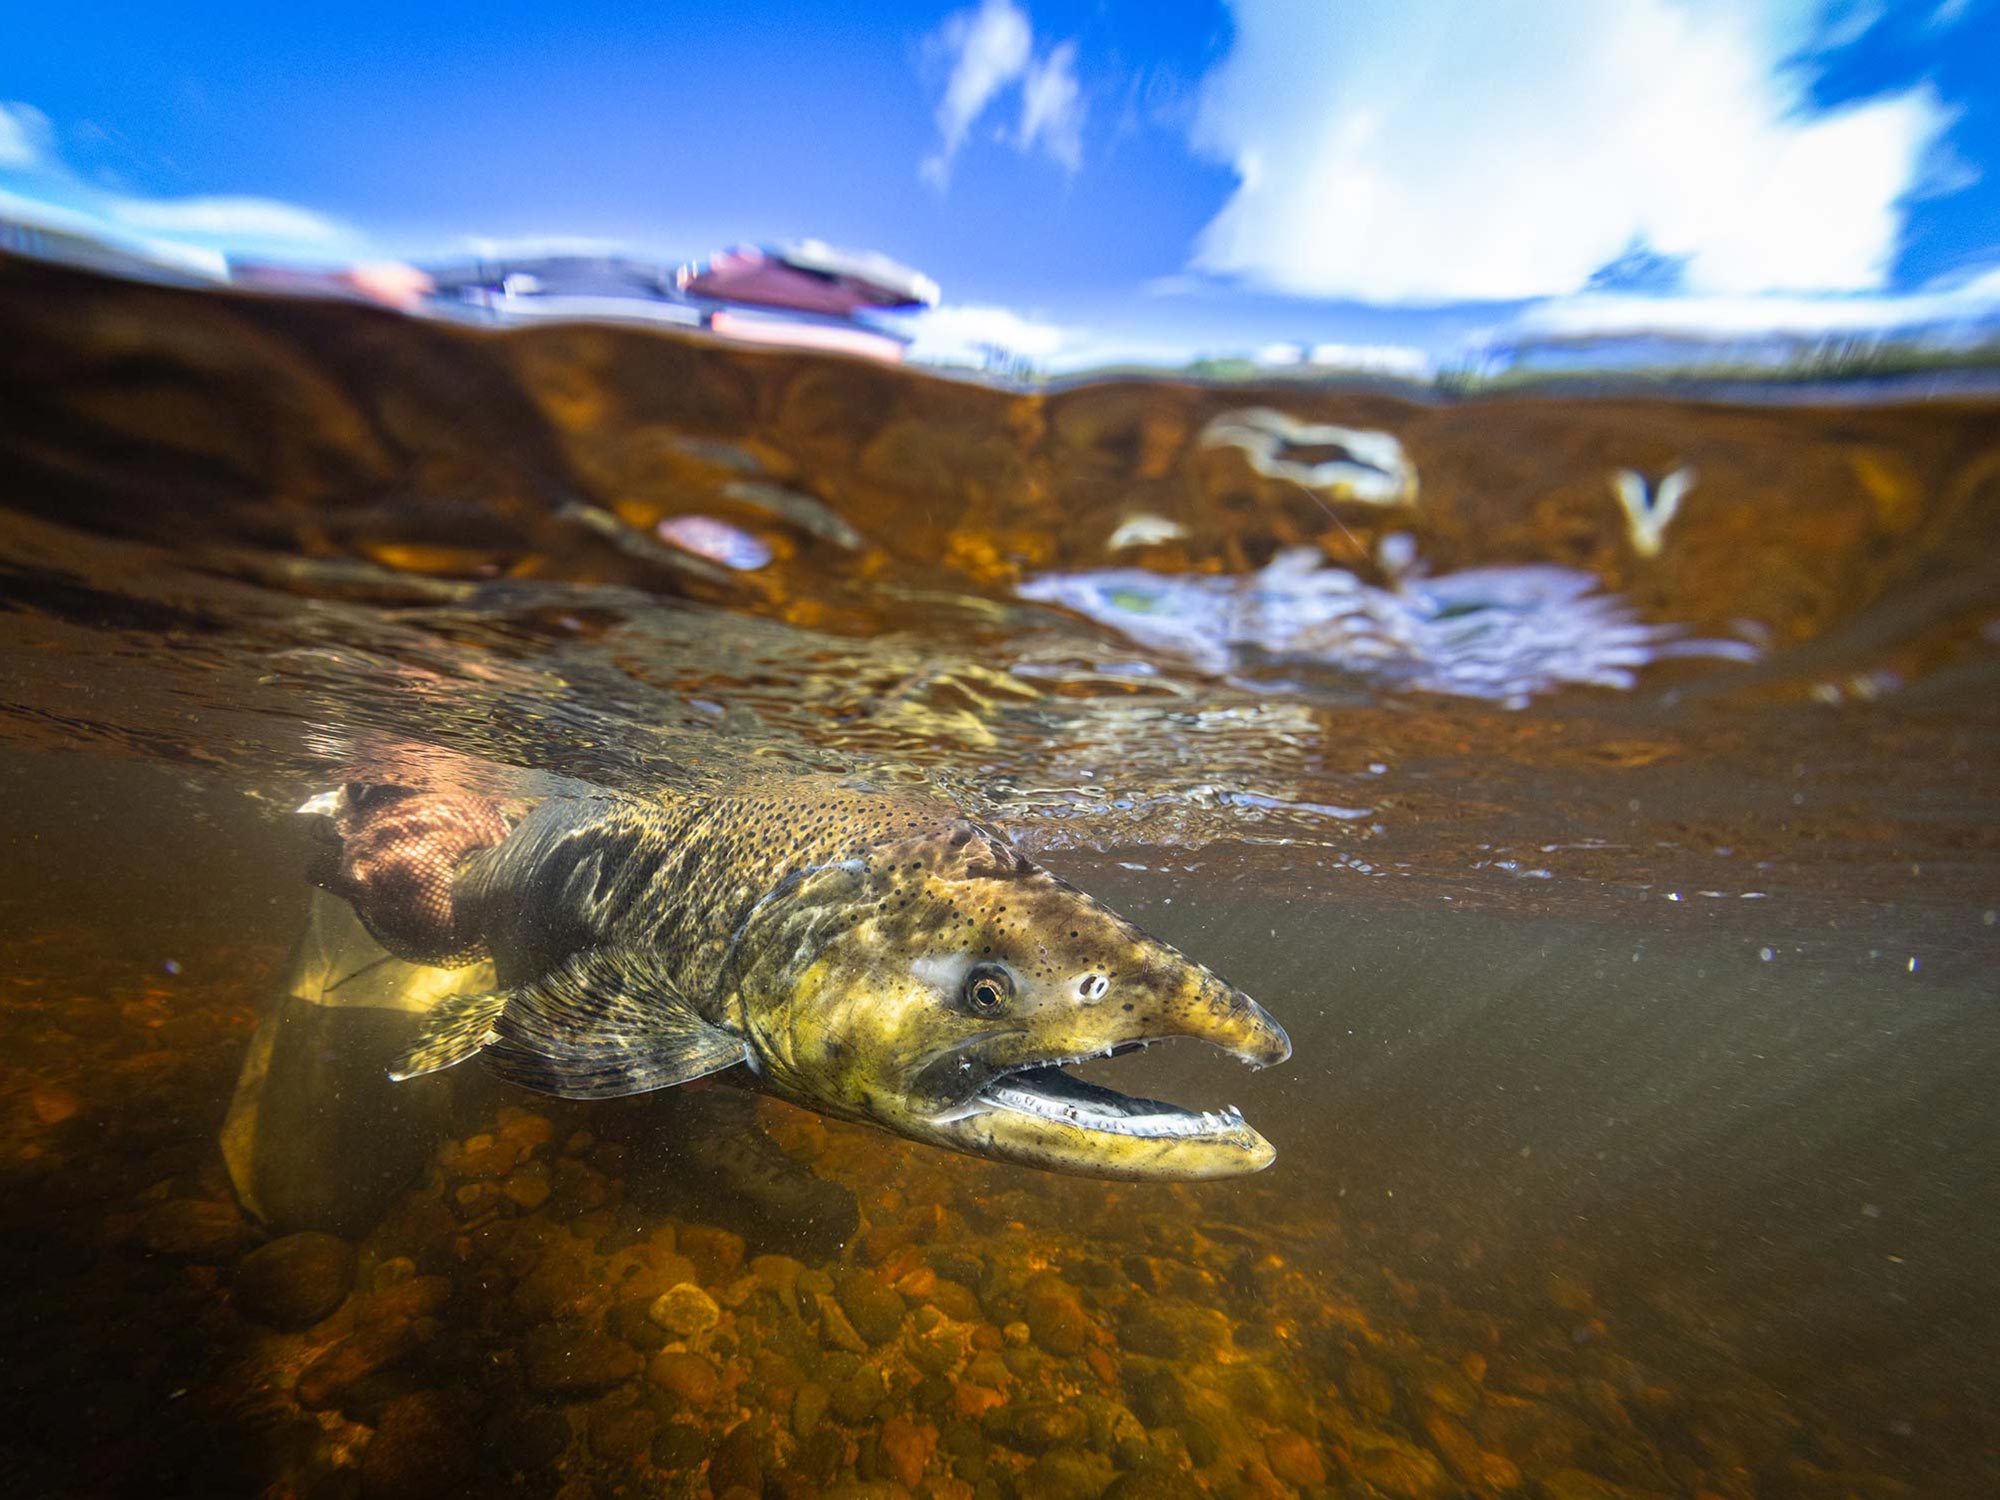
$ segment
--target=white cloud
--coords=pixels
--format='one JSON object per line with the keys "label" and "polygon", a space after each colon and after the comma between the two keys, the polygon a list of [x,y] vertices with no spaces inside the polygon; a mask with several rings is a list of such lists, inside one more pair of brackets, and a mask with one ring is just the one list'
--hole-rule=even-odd
{"label": "white cloud", "polygon": [[0,101],[0,169],[25,170],[44,165],[52,158],[52,130],[47,116],[33,106],[25,103]]}
{"label": "white cloud", "polygon": [[1017,143],[1025,152],[1039,141],[1050,156],[1073,174],[1081,165],[1081,130],[1084,110],[1075,69],[1077,47],[1073,41],[1060,44],[1046,58],[1031,64],[1023,82],[1022,115]]}
{"label": "white cloud", "polygon": [[1572,293],[1633,244],[1683,262],[1687,289],[1704,293],[1851,291],[1881,284],[1901,226],[1900,202],[1948,118],[1927,86],[1830,114],[1809,114],[1802,79],[1786,64],[1808,40],[1795,6],[1753,14],[1724,5],[1653,0],[1497,0],[1471,7],[1438,0],[1360,0],[1307,15],[1282,0],[1236,0],[1234,48],[1207,80],[1193,138],[1197,148],[1234,165],[1240,185],[1197,242],[1195,268],[1297,294],[1382,301],[1524,298]]}
{"label": "white cloud", "polygon": [[1587,295],[1555,299],[1524,310],[1503,332],[1508,335],[1613,336],[1656,334],[1729,339],[1883,333],[1906,328],[1945,330],[1957,325],[1985,325],[2000,319],[2000,266],[1955,286],[1893,296],[1727,296],[1658,298]]}
{"label": "white cloud", "polygon": [[904,326],[915,336],[908,357],[921,362],[943,364],[981,364],[991,351],[1040,364],[1047,362],[1073,343],[1077,332],[1059,325],[1033,320],[1000,306],[965,305],[936,308],[907,320]]}
{"label": "white cloud", "polygon": [[938,149],[920,163],[919,177],[942,191],[949,183],[952,165],[973,126],[1004,91],[1018,83],[1021,89],[1021,117],[1012,142],[1025,153],[1038,147],[1073,174],[1081,163],[1081,130],[1084,108],[1075,66],[1077,51],[1075,42],[1061,43],[1039,59],[1034,56],[1034,33],[1028,14],[1008,0],[983,0],[978,8],[955,12],[924,44],[929,58],[949,60],[950,70],[935,114],[940,136]]}
{"label": "white cloud", "polygon": [[112,199],[104,205],[107,215],[120,223],[149,232],[232,240],[272,240],[325,243],[343,240],[348,232],[333,220],[313,210],[275,200],[240,196],[210,196],[173,199]]}
{"label": "white cloud", "polygon": [[985,0],[976,11],[962,11],[949,16],[931,42],[932,48],[953,58],[950,75],[935,114],[942,139],[937,152],[923,162],[920,175],[941,188],[948,182],[951,164],[969,129],[999,91],[1019,77],[1030,62],[1033,33],[1027,16],[1007,0]]}

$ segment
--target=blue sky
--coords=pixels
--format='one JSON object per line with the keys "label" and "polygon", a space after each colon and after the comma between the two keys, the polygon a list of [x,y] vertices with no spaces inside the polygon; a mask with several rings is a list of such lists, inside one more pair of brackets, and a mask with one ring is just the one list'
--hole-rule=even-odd
{"label": "blue sky", "polygon": [[311,261],[454,255],[479,242],[602,241],[674,258],[737,242],[813,236],[893,254],[944,284],[936,339],[996,336],[1054,362],[1121,353],[1251,349],[1278,339],[1443,353],[1488,336],[1615,326],[1806,327],[1992,311],[2000,290],[2000,1],[1467,0],[1066,3],[1044,0],[701,7],[597,3],[100,5],[76,0],[16,7],[0,24],[0,191],[91,216],[123,233]]}

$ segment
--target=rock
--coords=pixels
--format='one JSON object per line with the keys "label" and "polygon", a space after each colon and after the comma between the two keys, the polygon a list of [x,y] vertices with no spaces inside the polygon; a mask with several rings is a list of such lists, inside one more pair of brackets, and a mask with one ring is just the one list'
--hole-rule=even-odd
{"label": "rock", "polygon": [[748,1264],[748,1270],[759,1286],[778,1294],[784,1303],[789,1306],[795,1301],[800,1274],[806,1269],[802,1263],[793,1257],[777,1254],[763,1254],[752,1258]]}
{"label": "rock", "polygon": [[1026,1301],[1026,1321],[1035,1343],[1052,1354],[1068,1356],[1081,1352],[1090,1328],[1090,1321],[1080,1301],[1072,1291],[1060,1282],[1050,1279],[1031,1284]]}
{"label": "rock", "polygon": [[652,1320],[650,1310],[653,1299],[642,1298],[621,1303],[613,1308],[607,1318],[607,1327],[611,1333],[633,1346],[642,1354],[651,1354],[663,1348],[673,1336],[668,1331]]}
{"label": "rock", "polygon": [[1081,1445],[1090,1435],[1089,1417],[1075,1406],[1048,1402],[998,1407],[986,1420],[985,1429],[993,1438],[1026,1453],[1040,1455],[1058,1447]]}
{"label": "rock", "polygon": [[928,1301],[946,1316],[956,1321],[968,1323],[983,1323],[984,1317],[982,1307],[976,1295],[963,1285],[941,1276],[936,1278],[928,1296]]}
{"label": "rock", "polygon": [[652,1462],[661,1469],[670,1472],[679,1472],[693,1468],[707,1458],[710,1450],[710,1439],[702,1429],[684,1422],[668,1422],[660,1429],[652,1447]]}
{"label": "rock", "polygon": [[1171,1426],[1187,1413],[1189,1405],[1189,1387],[1185,1376],[1178,1366],[1162,1364],[1148,1369],[1134,1371],[1128,1383],[1132,1409],[1147,1427]]}
{"label": "rock", "polygon": [[233,1205],[225,1202],[193,1199],[171,1199],[149,1210],[139,1224],[138,1240],[149,1253],[213,1264],[231,1260],[257,1239],[256,1230]]}
{"label": "rock", "polygon": [[1315,1444],[1298,1432],[1280,1431],[1266,1438],[1264,1445],[1266,1459],[1273,1474],[1284,1483],[1297,1487],[1317,1486],[1326,1483],[1325,1465]]}
{"label": "rock", "polygon": [[1378,1368],[1360,1361],[1351,1361],[1347,1367],[1345,1385],[1354,1402],[1364,1410],[1378,1417],[1389,1417],[1395,1409],[1396,1397],[1394,1388],[1387,1375]]}
{"label": "rock", "polygon": [[81,1100],[71,1091],[58,1085],[38,1084],[31,1087],[29,1094],[30,1107],[36,1119],[45,1126],[55,1126],[75,1116],[81,1108]]}
{"label": "rock", "polygon": [[647,1379],[653,1384],[678,1396],[691,1407],[704,1408],[713,1401],[719,1388],[719,1373],[712,1363],[698,1354],[668,1350],[656,1355],[647,1368]]}
{"label": "rock", "polygon": [[251,1318],[283,1330],[305,1329],[330,1314],[345,1300],[353,1279],[356,1252],[344,1241],[327,1233],[305,1232],[278,1238],[246,1254],[234,1269],[233,1286],[239,1303]]}
{"label": "rock", "polygon": [[818,1428],[829,1407],[831,1394],[827,1387],[817,1382],[807,1382],[799,1387],[792,1406],[792,1430],[801,1441],[810,1438]]}
{"label": "rock", "polygon": [[511,1300],[525,1322],[540,1323],[581,1317],[602,1291],[584,1248],[564,1236],[560,1236],[515,1288]]}
{"label": "rock", "polygon": [[532,1330],[522,1348],[522,1367],[528,1386],[537,1392],[566,1396],[579,1395],[601,1390],[631,1378],[639,1372],[638,1355],[627,1345],[609,1335],[555,1325],[546,1325]]}
{"label": "rock", "polygon": [[959,1380],[952,1384],[952,1409],[955,1416],[967,1420],[977,1420],[987,1412],[1005,1404],[1006,1399],[998,1390],[966,1380]]}
{"label": "rock", "polygon": [[534,1212],[546,1203],[551,1193],[549,1174],[540,1164],[534,1163],[513,1172],[502,1183],[502,1194],[525,1212]]}
{"label": "rock", "polygon": [[[1510,1489],[1519,1485],[1520,1471],[1507,1459],[1482,1451],[1473,1435],[1466,1427],[1440,1411],[1431,1411],[1424,1420],[1425,1433],[1450,1470],[1464,1483],[1476,1489]],[[1508,1471],[1512,1471],[1512,1482],[1504,1484],[1496,1482],[1507,1477]]]}
{"label": "rock", "polygon": [[513,1140],[499,1139],[489,1134],[481,1134],[470,1138],[455,1150],[448,1148],[441,1156],[442,1165],[453,1176],[466,1179],[489,1179],[502,1177],[514,1168],[520,1159],[521,1147]]}
{"label": "rock", "polygon": [[680,1283],[661,1294],[651,1305],[648,1316],[660,1326],[684,1337],[697,1335],[713,1329],[720,1320],[720,1309],[713,1297],[692,1283]]}
{"label": "rock", "polygon": [[610,1463],[630,1463],[649,1448],[655,1437],[659,1419],[654,1412],[643,1406],[600,1405],[591,1410],[587,1428],[591,1453]]}
{"label": "rock", "polygon": [[906,1418],[897,1415],[884,1422],[879,1435],[881,1452],[890,1474],[897,1482],[913,1491],[920,1485],[934,1448],[935,1432],[927,1432]]}
{"label": "rock", "polygon": [[744,1422],[732,1430],[716,1448],[710,1460],[709,1483],[712,1493],[719,1498],[739,1490],[754,1498],[762,1494],[763,1474],[754,1422]]}
{"label": "rock", "polygon": [[1102,1455],[1064,1448],[1045,1454],[1019,1478],[1018,1489],[1022,1500],[1098,1500],[1116,1476],[1110,1461]]}
{"label": "rock", "polygon": [[1119,1476],[1103,1493],[1099,1500],[1202,1500],[1205,1493],[1192,1479],[1179,1471],[1157,1463]]}
{"label": "rock", "polygon": [[1119,1320],[1120,1345],[1129,1352],[1159,1358],[1200,1362],[1231,1341],[1227,1316],[1214,1310],[1162,1299],[1142,1299],[1129,1304]]}
{"label": "rock", "polygon": [[390,1403],[363,1456],[361,1471],[363,1494],[370,1500],[426,1500],[456,1492],[470,1475],[477,1458],[476,1446],[462,1406],[434,1392],[417,1392]]}
{"label": "rock", "polygon": [[827,1295],[818,1300],[821,1339],[828,1348],[858,1354],[867,1353],[868,1346],[835,1300]]}
{"label": "rock", "polygon": [[1452,1493],[1455,1487],[1438,1459],[1427,1450],[1386,1434],[1373,1434],[1369,1445],[1353,1447],[1347,1465],[1351,1473],[1396,1500],[1437,1500]]}
{"label": "rock", "polygon": [[1261,1420],[1296,1429],[1311,1427],[1313,1418],[1311,1403],[1297,1382],[1262,1364],[1244,1362],[1221,1367],[1218,1371],[1221,1387],[1231,1401],[1242,1411]]}
{"label": "rock", "polygon": [[545,1116],[530,1112],[502,1109],[498,1135],[512,1144],[524,1156],[552,1140],[554,1129],[552,1122]]}
{"label": "rock", "polygon": [[861,1365],[847,1378],[833,1388],[830,1402],[833,1412],[845,1422],[859,1424],[869,1420],[885,1397],[885,1388],[880,1372],[871,1366]]}
{"label": "rock", "polygon": [[900,1329],[907,1308],[902,1297],[873,1273],[851,1269],[836,1280],[836,1295],[840,1307],[857,1333],[871,1345],[884,1343],[893,1338]]}
{"label": "rock", "polygon": [[420,1346],[413,1323],[407,1320],[390,1320],[363,1328],[331,1347],[301,1373],[295,1387],[295,1400],[309,1412],[332,1408],[347,1389],[365,1377],[402,1362]]}
{"label": "rock", "polygon": [[504,1197],[498,1185],[491,1181],[482,1180],[466,1183],[457,1188],[451,1196],[453,1210],[461,1220],[469,1223],[497,1210]]}
{"label": "rock", "polygon": [[355,1317],[358,1325],[393,1319],[412,1319],[436,1316],[450,1302],[453,1284],[443,1275],[411,1276],[382,1287],[376,1291],[356,1298]]}
{"label": "rock", "polygon": [[1641,1500],[1640,1492],[1609,1482],[1581,1469],[1564,1468],[1539,1476],[1537,1483],[1543,1500]]}
{"label": "rock", "polygon": [[492,1432],[494,1443],[509,1468],[531,1473],[554,1464],[567,1451],[572,1435],[570,1423],[560,1411],[545,1407],[537,1407],[524,1413],[510,1414],[509,1419],[494,1422]]}
{"label": "rock", "polygon": [[721,1228],[702,1224],[683,1224],[677,1234],[677,1250],[696,1265],[699,1280],[706,1285],[718,1285],[733,1276],[743,1264],[746,1246],[743,1236]]}

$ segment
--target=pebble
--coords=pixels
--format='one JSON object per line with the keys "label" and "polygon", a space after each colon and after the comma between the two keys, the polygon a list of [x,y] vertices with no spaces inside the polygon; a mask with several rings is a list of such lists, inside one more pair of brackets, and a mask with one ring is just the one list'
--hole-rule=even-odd
{"label": "pebble", "polygon": [[819,1301],[820,1331],[823,1342],[830,1348],[858,1354],[867,1353],[868,1346],[838,1304],[829,1298]]}
{"label": "pebble", "polygon": [[907,1309],[902,1297],[871,1271],[850,1270],[836,1279],[836,1293],[839,1305],[855,1332],[871,1345],[884,1343],[897,1336]]}
{"label": "pebble", "polygon": [[1033,1341],[1048,1352],[1062,1356],[1073,1355],[1081,1351],[1090,1328],[1090,1320],[1077,1296],[1060,1282],[1042,1282],[1030,1286],[1026,1302],[1026,1319]]}
{"label": "pebble", "polygon": [[1099,1500],[1202,1500],[1206,1492],[1191,1479],[1179,1471],[1155,1465],[1120,1474],[1103,1493]]}
{"label": "pebble", "polygon": [[76,1115],[82,1107],[80,1098],[72,1091],[59,1086],[38,1084],[31,1088],[29,1096],[31,1110],[38,1121],[46,1127],[63,1123]]}
{"label": "pebble", "polygon": [[1297,1487],[1317,1486],[1326,1483],[1325,1465],[1315,1444],[1298,1432],[1281,1431],[1266,1438],[1264,1444],[1266,1459],[1273,1474],[1284,1483]]}
{"label": "pebble", "polygon": [[714,1298],[694,1284],[684,1282],[671,1287],[657,1298],[648,1309],[650,1318],[665,1329],[685,1337],[704,1333],[715,1328],[720,1320],[721,1310]]}
{"label": "pebble", "polygon": [[568,1449],[572,1435],[570,1423],[561,1411],[545,1407],[537,1407],[494,1424],[494,1441],[508,1466],[524,1472],[533,1472],[554,1464]]}
{"label": "pebble", "polygon": [[649,1449],[655,1438],[659,1420],[653,1411],[644,1406],[601,1404],[592,1408],[587,1423],[588,1442],[593,1456],[610,1463],[628,1463]]}
{"label": "pebble", "polygon": [[1075,1405],[1052,1403],[1033,1403],[1025,1405],[1009,1405],[997,1408],[987,1420],[985,1428],[989,1435],[1023,1452],[1038,1455],[1059,1447],[1081,1444],[1089,1437],[1090,1425],[1087,1415]]}
{"label": "pebble", "polygon": [[706,1286],[720,1285],[735,1275],[744,1262],[747,1243],[739,1233],[704,1224],[689,1223],[679,1226],[675,1248],[695,1266],[698,1280]]}
{"label": "pebble", "polygon": [[547,1169],[536,1163],[511,1172],[502,1184],[502,1193],[523,1211],[531,1213],[543,1206],[551,1195],[551,1187]]}
{"label": "pebble", "polygon": [[650,1382],[678,1396],[691,1407],[700,1408],[708,1406],[714,1399],[719,1388],[719,1373],[713,1363],[700,1355],[685,1351],[667,1350],[656,1355],[647,1368],[646,1375]]}
{"label": "pebble", "polygon": [[720,1500],[739,1490],[753,1500],[760,1496],[763,1488],[763,1471],[754,1422],[745,1422],[732,1429],[716,1447],[710,1459],[709,1484],[712,1493]]}
{"label": "pebble", "polygon": [[684,1422],[668,1422],[661,1427],[652,1447],[652,1462],[661,1469],[673,1473],[693,1468],[708,1457],[711,1443],[704,1429]]}
{"label": "pebble", "polygon": [[935,1429],[922,1429],[907,1418],[895,1415],[882,1424],[879,1441],[882,1454],[893,1478],[905,1487],[914,1490],[920,1485],[935,1445]]}
{"label": "pebble", "polygon": [[369,1375],[401,1363],[418,1349],[421,1342],[414,1322],[398,1318],[362,1328],[325,1351],[302,1371],[295,1385],[295,1400],[309,1412],[334,1407],[343,1393]]}
{"label": "pebble", "polygon": [[153,1254],[214,1264],[230,1260],[257,1240],[257,1231],[231,1203],[186,1198],[168,1200],[147,1211],[139,1226],[139,1242]]}
{"label": "pebble", "polygon": [[[254,1467],[261,1487],[316,1500],[380,1500],[481,1489],[602,1500],[640,1492],[804,1500],[1192,1500],[1325,1500],[1337,1493],[1391,1500],[1785,1495],[1903,1500],[1933,1491],[1869,1472],[1841,1435],[1763,1391],[1682,1388],[1630,1359],[1626,1307],[1570,1271],[1523,1274],[1513,1304],[1474,1301],[1416,1257],[1374,1256],[1353,1218],[1313,1221],[1348,1258],[1311,1263],[1277,1222],[1176,1189],[1173,1209],[1138,1209],[1142,1195],[1053,1179],[1023,1189],[1006,1175],[779,1111],[772,1135],[855,1187],[871,1227],[842,1263],[800,1259],[716,1226],[663,1219],[629,1192],[649,1153],[630,1120],[599,1110],[605,1135],[554,1151],[583,1110],[557,1105],[546,1115],[514,1109],[436,1154],[441,1171],[403,1196],[357,1247],[323,1234],[263,1236],[233,1205],[207,1139],[149,1136],[101,1215],[103,1243],[129,1243],[165,1260],[108,1256],[97,1267],[146,1290],[129,1335],[175,1340],[231,1357],[187,1392],[128,1367],[92,1387],[92,1458],[120,1453],[160,1413],[223,1412],[239,1370],[261,1427],[216,1462]],[[131,1112],[154,1121],[183,1106],[158,1089]],[[46,1114],[29,1084],[16,1090],[18,1129]],[[93,1092],[86,1118],[116,1123],[121,1106]],[[77,1351],[99,1370],[118,1361],[100,1342]],[[1466,1263],[1448,1241],[1425,1250],[1439,1266]],[[31,1393],[21,1429],[52,1405]],[[239,1467],[205,1476],[234,1492]]]}
{"label": "pebble", "polygon": [[1116,1476],[1109,1458],[1071,1448],[1048,1453],[1040,1458],[1019,1478],[1018,1487],[1021,1500],[1098,1500]]}
{"label": "pebble", "polygon": [[475,1466],[477,1454],[462,1402],[425,1390],[389,1402],[363,1456],[361,1471],[362,1491],[367,1500],[421,1500],[456,1492]]}
{"label": "pebble", "polygon": [[858,1424],[868,1420],[885,1398],[886,1392],[881,1373],[871,1366],[861,1364],[849,1377],[832,1388],[830,1403],[834,1414],[847,1423]]}
{"label": "pebble", "polygon": [[238,1302],[249,1317],[286,1331],[306,1328],[332,1313],[346,1298],[354,1277],[356,1253],[348,1243],[327,1233],[305,1232],[278,1238],[248,1253],[236,1264],[232,1282]]}
{"label": "pebble", "polygon": [[598,1391],[632,1378],[639,1372],[639,1358],[629,1345],[608,1335],[556,1325],[546,1325],[532,1330],[522,1348],[522,1368],[529,1388],[542,1393],[569,1396]]}
{"label": "pebble", "polygon": [[792,1406],[792,1428],[795,1435],[802,1440],[811,1438],[825,1416],[830,1404],[831,1394],[827,1387],[817,1382],[808,1382],[799,1387]]}

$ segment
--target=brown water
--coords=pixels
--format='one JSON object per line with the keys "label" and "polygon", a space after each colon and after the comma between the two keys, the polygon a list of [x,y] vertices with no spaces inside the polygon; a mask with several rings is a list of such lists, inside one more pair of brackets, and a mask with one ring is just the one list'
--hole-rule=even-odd
{"label": "brown water", "polygon": [[[9,854],[0,888],[0,1343],[7,1494],[1250,1496],[1982,1496],[2000,1489],[1998,826],[2000,411],[1974,399],[1731,405],[1614,397],[1416,403],[1384,393],[1118,383],[1038,395],[597,326],[488,335],[347,307],[134,287],[0,261],[0,759]],[[1104,1066],[1122,1088],[1242,1107],[1279,1148],[1276,1167],[1236,1184],[1116,1186],[984,1165],[761,1102],[761,1129],[859,1210],[845,1245],[715,1173],[699,1190],[647,1111],[461,1086],[424,1119],[373,1115],[374,1062],[351,1032],[266,1106],[287,1132],[359,1131],[298,1190],[348,1190],[418,1132],[414,1175],[336,1241],[285,1238],[239,1208],[216,1141],[259,1021],[276,1013],[307,906],[303,797],[342,779],[459,786],[515,797],[560,784],[722,783],[767,760],[931,781],[1074,880],[1255,993],[1291,1030],[1294,1061],[1255,1078],[1173,1047]],[[1109,579],[1086,614],[1026,600],[1036,580],[1116,568],[1233,580],[1223,635],[1186,636],[1203,594]],[[1509,607],[1469,570],[1546,564],[1594,574],[1605,609],[1540,594]],[[1677,469],[1695,477],[1653,550],[1616,495],[1623,469],[1658,503]],[[1618,653],[1672,650],[1648,625],[1727,650],[1630,664],[1631,687],[1589,686]],[[1279,461],[1230,436],[1273,409],[1294,421]],[[1307,588],[1260,569],[1304,546],[1324,560]]]}

